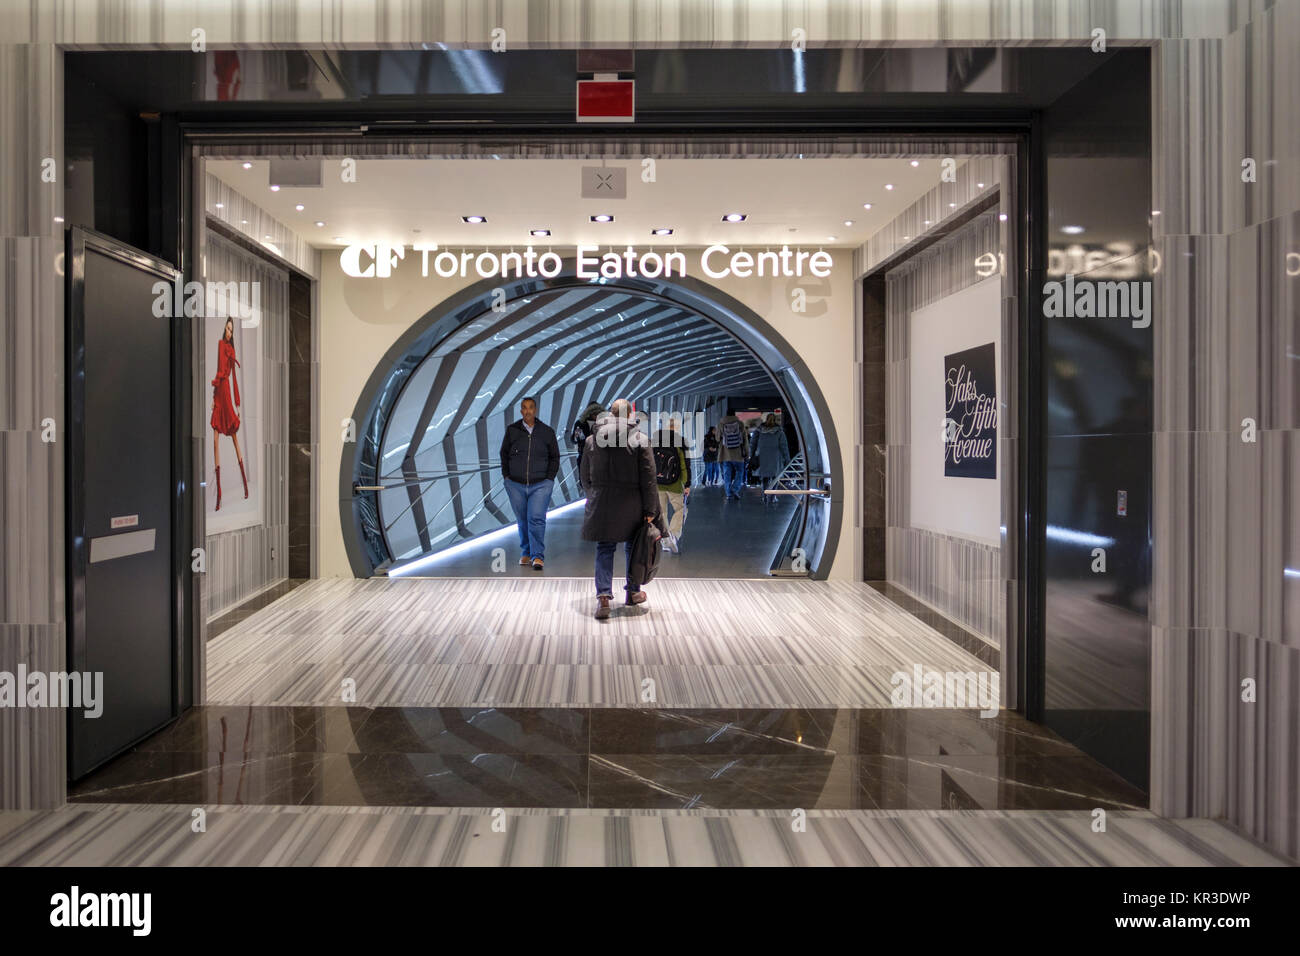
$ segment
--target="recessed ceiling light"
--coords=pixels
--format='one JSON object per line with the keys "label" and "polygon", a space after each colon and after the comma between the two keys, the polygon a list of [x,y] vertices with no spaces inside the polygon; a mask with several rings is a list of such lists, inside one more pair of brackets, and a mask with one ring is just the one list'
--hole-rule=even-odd
{"label": "recessed ceiling light", "polygon": [[534,237],[549,237],[552,232],[548,229],[534,229],[530,231],[530,235]]}
{"label": "recessed ceiling light", "polygon": [[242,165],[243,169],[247,170],[252,168],[252,162],[244,162]]}
{"label": "recessed ceiling light", "polygon": [[855,223],[851,220],[845,220],[843,224],[847,227],[850,227]]}
{"label": "recessed ceiling light", "polygon": [[281,187],[278,185],[271,185],[269,190],[278,192],[279,191]]}
{"label": "recessed ceiling light", "polygon": [[319,220],[315,222],[315,226],[318,227],[323,227],[327,224],[323,221],[319,221]]}
{"label": "recessed ceiling light", "polygon": [[346,242],[345,237],[339,236],[333,237],[333,241],[338,242]]}
{"label": "recessed ceiling light", "polygon": [[886,184],[884,188],[887,190],[893,190],[894,186],[893,184]]}
{"label": "recessed ceiling light", "polygon": [[833,235],[830,235],[826,237],[827,242],[828,241],[837,241],[837,237]]}
{"label": "recessed ceiling light", "polygon": [[614,216],[611,214],[597,214],[589,217],[590,221],[604,223],[614,221]]}
{"label": "recessed ceiling light", "polygon": [[869,210],[873,207],[871,203],[864,203],[862,208]]}
{"label": "recessed ceiling light", "polygon": [[919,161],[915,159],[911,161],[910,165],[915,168],[919,166]]}
{"label": "recessed ceiling light", "polygon": [[215,203],[214,206],[216,209],[220,209],[224,208],[224,204],[220,203]]}
{"label": "recessed ceiling light", "polygon": [[663,236],[672,235],[674,231],[672,228],[660,227],[652,230],[652,235]]}
{"label": "recessed ceiling light", "polygon": [[1061,227],[1061,232],[1070,235],[1076,235],[1081,234],[1085,231],[1084,227],[1077,225],[1066,225]]}
{"label": "recessed ceiling light", "polygon": [[730,222],[740,222],[746,220],[747,216],[746,214],[738,213],[728,213],[722,217],[723,221]]}
{"label": "recessed ceiling light", "polygon": [[480,224],[488,222],[485,216],[477,215],[461,216],[463,222],[471,224]]}
{"label": "recessed ceiling light", "polygon": [[295,205],[295,209],[300,212],[305,209],[305,205],[300,203]]}

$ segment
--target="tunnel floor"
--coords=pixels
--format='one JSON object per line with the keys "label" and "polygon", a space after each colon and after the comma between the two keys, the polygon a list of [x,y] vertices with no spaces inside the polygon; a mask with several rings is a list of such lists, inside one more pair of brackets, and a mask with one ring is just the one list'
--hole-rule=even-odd
{"label": "tunnel floor", "polygon": [[[764,496],[757,486],[745,487],[740,501],[725,501],[722,486],[698,487],[692,492],[680,541],[681,554],[662,554],[658,577],[765,578],[795,506],[792,496],[775,496],[775,503],[764,504]],[[492,550],[504,547],[507,557],[506,574],[527,577],[555,576],[580,577],[594,574],[594,544],[581,540],[582,508],[575,508],[548,519],[544,572],[520,566],[517,537],[501,535],[465,547],[446,558],[427,563],[409,577],[482,577],[492,574]],[[614,566],[616,588],[625,570],[621,549]]]}

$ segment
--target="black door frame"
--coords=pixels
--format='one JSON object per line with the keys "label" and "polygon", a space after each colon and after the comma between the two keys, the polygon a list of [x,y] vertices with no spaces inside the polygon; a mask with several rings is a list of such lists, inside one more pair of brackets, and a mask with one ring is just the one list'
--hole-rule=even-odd
{"label": "black door frame", "polygon": [[[1017,287],[1019,295],[1018,394],[1020,420],[1016,473],[1018,482],[1016,635],[1012,651],[1017,685],[1017,707],[1031,721],[1042,722],[1045,691],[1045,641],[1044,518],[1046,467],[1044,430],[1046,397],[1041,369],[1041,331],[1032,319],[1031,302],[1037,302],[1030,278],[1046,260],[1045,149],[1039,110],[1008,108],[965,109],[830,109],[795,112],[777,107],[756,122],[752,113],[738,122],[733,114],[705,109],[644,118],[631,125],[575,124],[571,116],[524,116],[504,110],[440,121],[435,129],[425,126],[429,113],[385,113],[381,124],[373,124],[373,114],[359,112],[356,103],[341,103],[337,111],[318,109],[310,113],[249,110],[214,120],[210,113],[168,118],[165,127],[171,134],[178,169],[174,173],[178,184],[189,182],[192,148],[207,142],[299,146],[313,142],[338,143],[359,137],[370,141],[453,140],[530,137],[550,140],[565,136],[581,140],[631,138],[648,133],[681,138],[767,136],[771,135],[953,140],[995,136],[1017,140],[1017,243],[1021,256]],[[192,208],[192,190],[173,191],[178,198],[178,259],[187,282],[191,279],[192,225],[203,212]],[[199,658],[191,649],[199,632],[197,600],[193,608],[187,618],[191,668],[196,672]],[[185,530],[186,556],[193,540],[193,522]],[[188,558],[178,566],[178,581],[188,573]],[[196,588],[181,588],[193,597]]]}

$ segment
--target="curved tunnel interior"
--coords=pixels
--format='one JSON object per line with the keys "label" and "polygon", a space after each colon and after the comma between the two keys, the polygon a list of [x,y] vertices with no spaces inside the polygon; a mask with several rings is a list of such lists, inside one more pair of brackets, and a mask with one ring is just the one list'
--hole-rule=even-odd
{"label": "curved tunnel interior", "polygon": [[[365,422],[350,471],[351,511],[343,523],[357,532],[363,548],[352,548],[357,573],[401,572],[426,558],[516,524],[501,475],[498,451],[507,424],[518,419],[521,399],[532,396],[538,403],[538,418],[555,428],[562,460],[549,507],[553,510],[583,499],[576,472],[577,448],[568,438],[573,424],[592,401],[607,407],[614,398],[629,397],[651,427],[671,414],[691,444],[744,396],[775,396],[790,416],[790,449],[801,485],[831,486],[822,418],[809,399],[805,383],[755,315],[721,293],[693,280],[584,280],[569,271],[560,277],[504,283],[487,280],[429,311],[391,351],[362,396],[357,421]],[[792,513],[787,540],[802,532],[804,551],[820,558],[831,521],[812,504],[801,503]]]}

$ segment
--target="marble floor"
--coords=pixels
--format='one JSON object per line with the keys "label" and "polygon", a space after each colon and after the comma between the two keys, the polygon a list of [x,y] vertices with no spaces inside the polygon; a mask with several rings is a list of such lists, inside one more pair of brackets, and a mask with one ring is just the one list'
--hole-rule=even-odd
{"label": "marble floor", "polygon": [[695,809],[1145,809],[1145,795],[1047,729],[1007,711],[988,719],[966,710],[715,710],[300,707],[208,706],[193,709],[166,729],[71,787],[70,802],[264,805]]}
{"label": "marble floor", "polygon": [[232,704],[496,707],[878,708],[891,706],[891,677],[916,665],[943,672],[988,672],[989,666],[867,584],[784,579],[748,580],[664,578],[648,585],[649,603],[633,608],[619,606],[607,622],[593,619],[594,587],[589,579],[534,576],[463,579],[324,579],[307,582],[207,642],[207,703]]}
{"label": "marble floor", "polygon": [[1110,811],[1104,832],[1095,831],[1091,811],[950,811],[808,810],[801,826],[789,811],[516,810],[493,814],[482,809],[265,807],[206,807],[205,830],[194,832],[194,805],[80,805],[50,811],[0,812],[0,866],[876,866],[1099,866],[1170,867],[1283,866],[1289,863],[1250,842],[1222,822],[1200,819],[1166,820],[1144,811]]}

